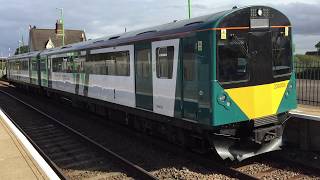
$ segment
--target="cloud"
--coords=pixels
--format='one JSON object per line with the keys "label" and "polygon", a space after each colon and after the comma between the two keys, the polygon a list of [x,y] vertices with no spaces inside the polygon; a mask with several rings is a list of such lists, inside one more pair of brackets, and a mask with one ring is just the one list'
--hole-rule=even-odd
{"label": "cloud", "polygon": [[296,34],[294,37],[294,42],[297,55],[298,54],[303,54],[307,51],[316,51],[315,44],[320,41],[320,35],[312,35],[300,34]]}
{"label": "cloud", "polygon": [[280,5],[279,8],[281,10],[289,17],[292,23],[293,27],[294,33],[301,35],[301,34],[314,35],[320,35],[320,25],[319,21],[320,13],[320,4],[319,2],[315,4],[295,3],[293,3],[285,5]]}

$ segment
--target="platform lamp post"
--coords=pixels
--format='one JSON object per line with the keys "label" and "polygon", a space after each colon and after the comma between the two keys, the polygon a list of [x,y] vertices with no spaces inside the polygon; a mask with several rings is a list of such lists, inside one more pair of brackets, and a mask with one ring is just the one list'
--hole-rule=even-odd
{"label": "platform lamp post", "polygon": [[65,44],[65,39],[64,24],[63,9],[64,8],[55,8],[60,11],[60,22],[62,25],[62,46],[66,45]]}
{"label": "platform lamp post", "polygon": [[191,0],[188,0],[188,16],[190,20],[191,17]]}

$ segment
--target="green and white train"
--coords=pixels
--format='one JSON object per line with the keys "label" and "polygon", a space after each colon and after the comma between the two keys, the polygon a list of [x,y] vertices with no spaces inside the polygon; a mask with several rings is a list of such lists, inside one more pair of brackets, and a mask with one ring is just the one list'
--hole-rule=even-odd
{"label": "green and white train", "polygon": [[6,73],[6,59],[8,58],[4,57],[0,57],[0,79],[4,77],[5,77]]}
{"label": "green and white train", "polygon": [[166,24],[137,31],[120,34],[113,36],[42,51],[13,56],[8,59],[8,78],[12,83],[32,89],[40,89],[48,95],[53,94],[69,98],[72,102],[80,102],[90,109],[94,109],[109,118],[116,119],[135,128],[156,134],[194,149],[201,149],[207,151],[215,149],[221,157],[241,160],[257,154],[278,149],[281,144],[281,138],[288,111],[296,107],[295,75],[293,71],[292,44],[292,28],[289,20],[284,14],[270,7],[260,6],[237,8],[209,15],[186,20],[176,21]]}

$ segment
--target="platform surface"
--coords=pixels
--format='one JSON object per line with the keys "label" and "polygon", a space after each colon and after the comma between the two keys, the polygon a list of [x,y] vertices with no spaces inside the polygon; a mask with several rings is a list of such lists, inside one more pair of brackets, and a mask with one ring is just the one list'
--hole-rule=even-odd
{"label": "platform surface", "polygon": [[0,116],[0,179],[7,179],[11,180],[22,179],[26,180],[43,179],[50,179],[46,175],[23,145],[17,138],[8,126]]}
{"label": "platform surface", "polygon": [[296,117],[303,118],[305,118],[313,120],[320,121],[320,108],[319,106],[303,105],[299,104],[297,109],[290,111],[290,114]]}

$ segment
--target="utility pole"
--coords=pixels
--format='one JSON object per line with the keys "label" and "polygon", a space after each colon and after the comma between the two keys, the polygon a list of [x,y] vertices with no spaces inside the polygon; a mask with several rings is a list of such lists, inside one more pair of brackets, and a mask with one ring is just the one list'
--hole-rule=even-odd
{"label": "utility pole", "polygon": [[21,54],[21,41],[19,39],[18,44],[18,49],[19,47],[18,51],[18,54]]}
{"label": "utility pole", "polygon": [[21,50],[20,45],[21,47],[20,42],[20,28],[19,30],[18,43],[18,54],[22,53],[21,52]]}
{"label": "utility pole", "polygon": [[190,20],[191,17],[191,0],[188,0],[188,14]]}
{"label": "utility pole", "polygon": [[58,8],[56,9],[60,10],[60,22],[62,25],[62,46],[66,45],[65,44],[65,37],[64,24],[63,9],[64,8]]}

